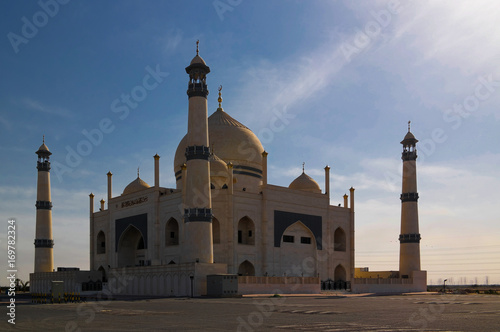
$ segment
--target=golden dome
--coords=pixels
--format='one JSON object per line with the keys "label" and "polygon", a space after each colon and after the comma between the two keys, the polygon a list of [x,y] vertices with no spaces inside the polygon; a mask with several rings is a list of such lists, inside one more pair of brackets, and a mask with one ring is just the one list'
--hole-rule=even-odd
{"label": "golden dome", "polygon": [[190,65],[197,64],[202,64],[206,66],[206,64],[204,60],[198,55],[196,55],[192,60],[190,63]]}
{"label": "golden dome", "polygon": [[317,182],[312,178],[303,172],[300,176],[295,179],[289,186],[290,189],[301,190],[316,193],[321,193],[321,190]]}
{"label": "golden dome", "polygon": [[49,152],[49,150],[47,146],[43,143],[39,148],[38,151],[42,151]]}
{"label": "golden dome", "polygon": [[[262,153],[264,149],[261,143],[255,134],[245,126],[230,116],[220,108],[208,118],[209,143],[216,151],[217,157],[228,163],[233,162],[236,175],[240,169],[240,175],[249,175],[244,172],[258,175],[262,175]],[[180,142],[176,151],[174,161],[174,171],[178,172],[182,164],[186,162],[185,152],[187,145],[187,135]],[[254,176],[253,178],[259,181],[261,179]]]}
{"label": "golden dome", "polygon": [[122,194],[123,195],[125,195],[133,193],[146,189],[150,188],[150,186],[138,176],[137,178],[128,185],[125,188]]}

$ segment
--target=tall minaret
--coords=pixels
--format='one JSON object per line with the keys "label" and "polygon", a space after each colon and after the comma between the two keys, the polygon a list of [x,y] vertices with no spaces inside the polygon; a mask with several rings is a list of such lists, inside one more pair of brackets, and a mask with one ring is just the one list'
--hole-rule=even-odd
{"label": "tall minaret", "polygon": [[185,71],[189,74],[189,81],[187,93],[189,98],[186,158],[187,174],[184,207],[184,220],[185,224],[184,243],[185,262],[213,263],[212,224],[211,193],[210,189],[209,142],[207,108],[207,97],[209,92],[207,88],[206,75],[211,71],[203,59],[198,55],[198,40],[196,54]]}
{"label": "tall minaret", "polygon": [[52,206],[50,188],[50,163],[49,159],[51,154],[43,139],[43,143],[36,153],[38,157],[37,167],[38,171],[37,192],[36,211],[36,237],[34,241],[35,249],[35,253],[34,272],[53,272],[53,250],[52,227],[52,216],[51,212]]}
{"label": "tall minaret", "polygon": [[416,144],[418,141],[410,131],[410,122],[408,122],[408,132],[401,143],[403,147],[402,157],[403,163],[402,192],[400,199],[402,203],[401,214],[401,233],[399,237],[400,245],[400,260],[399,271],[401,277],[411,277],[413,271],[420,271],[420,241],[421,237],[419,233],[418,216],[418,198],[417,185],[416,162],[417,157]]}

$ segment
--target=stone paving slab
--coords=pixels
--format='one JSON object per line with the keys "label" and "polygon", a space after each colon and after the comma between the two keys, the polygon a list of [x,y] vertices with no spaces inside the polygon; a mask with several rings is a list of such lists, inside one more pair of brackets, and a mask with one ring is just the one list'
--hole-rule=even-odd
{"label": "stone paving slab", "polygon": [[447,295],[425,294],[376,296],[370,295],[361,296],[348,294],[324,296],[320,295],[272,297],[268,295],[237,298],[165,298],[117,300],[109,301],[91,301],[84,303],[50,304],[32,304],[26,299],[19,298],[16,307],[16,326],[7,323],[6,296],[0,298],[4,309],[3,320],[0,324],[1,331],[163,331],[365,331],[500,331],[500,295]]}

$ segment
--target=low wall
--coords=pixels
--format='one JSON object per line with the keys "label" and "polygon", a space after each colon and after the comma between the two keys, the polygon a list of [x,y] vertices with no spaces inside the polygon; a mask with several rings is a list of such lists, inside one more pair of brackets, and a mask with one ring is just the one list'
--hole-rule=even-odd
{"label": "low wall", "polygon": [[396,293],[419,292],[423,292],[427,291],[427,275],[426,271],[414,271],[412,274],[412,278],[405,279],[401,278],[354,278],[354,279],[351,285],[353,293]]}
{"label": "low wall", "polygon": [[319,294],[321,290],[320,282],[319,278],[313,277],[266,277],[244,276],[238,276],[238,293],[243,295],[246,294]]}
{"label": "low wall", "polygon": [[[107,290],[112,294],[121,295],[144,295],[167,296],[197,296],[206,295],[206,275],[211,274],[227,273],[227,266],[223,264],[184,263],[186,264],[178,264],[155,266],[148,266],[121,268],[111,269],[107,272],[108,276]],[[193,294],[191,294],[191,282],[193,282]]]}
{"label": "low wall", "polygon": [[56,272],[39,272],[30,274],[30,293],[47,293],[51,292],[52,285],[52,281],[60,281],[64,282],[64,292],[73,292],[82,293],[82,283],[90,281],[97,281],[102,279],[102,273],[99,271],[58,271]]}

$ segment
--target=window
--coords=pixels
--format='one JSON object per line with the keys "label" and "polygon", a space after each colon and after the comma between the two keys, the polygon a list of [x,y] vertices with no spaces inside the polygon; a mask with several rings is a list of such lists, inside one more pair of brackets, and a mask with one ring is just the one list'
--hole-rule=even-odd
{"label": "window", "polygon": [[294,242],[294,236],[284,235],[283,236],[283,242],[295,243]]}
{"label": "window", "polygon": [[301,237],[301,243],[304,244],[311,244],[311,238],[309,237]]}
{"label": "window", "polygon": [[171,246],[178,245],[179,243],[179,227],[178,223],[174,218],[170,218],[167,222],[165,228],[166,226],[165,233],[165,245],[167,246]]}
{"label": "window", "polygon": [[251,245],[255,245],[255,237],[254,239],[253,235],[255,232],[255,227],[253,221],[248,217],[246,216],[239,220],[238,225],[238,243],[240,244]]}
{"label": "window", "polygon": [[97,254],[104,254],[106,251],[105,236],[103,231],[98,232],[96,248]]}

